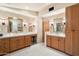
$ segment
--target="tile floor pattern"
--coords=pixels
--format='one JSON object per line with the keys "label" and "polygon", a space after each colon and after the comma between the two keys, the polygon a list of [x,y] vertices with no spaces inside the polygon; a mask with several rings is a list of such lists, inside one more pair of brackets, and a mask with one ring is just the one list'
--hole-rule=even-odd
{"label": "tile floor pattern", "polygon": [[16,51],[6,55],[4,56],[67,56],[67,55],[61,52],[54,49],[49,48],[44,45],[43,43],[38,43],[40,44],[36,44],[26,48]]}

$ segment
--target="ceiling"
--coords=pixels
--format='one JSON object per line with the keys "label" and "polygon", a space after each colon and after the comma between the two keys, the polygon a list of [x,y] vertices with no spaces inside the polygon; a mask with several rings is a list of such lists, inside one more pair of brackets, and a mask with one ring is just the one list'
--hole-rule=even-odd
{"label": "ceiling", "polygon": [[66,6],[74,4],[72,3],[1,3],[0,6],[2,6],[12,8],[20,9],[33,11],[38,12],[43,9],[47,7],[47,8],[51,8],[49,7],[53,6],[55,7],[55,10],[66,7]]}
{"label": "ceiling", "polygon": [[[0,10],[2,10],[15,13],[18,14],[25,15],[33,17],[37,17],[35,16],[39,13],[37,13],[38,11],[40,13],[41,11],[43,15],[44,12],[44,14],[49,13],[48,9],[53,6],[54,6],[54,10],[53,11],[63,8],[67,7],[68,6],[75,4],[73,3],[0,3]],[[35,12],[37,14],[34,15]]]}
{"label": "ceiling", "polygon": [[51,4],[48,3],[4,3],[0,4],[0,5],[6,7],[15,8],[27,10],[35,11],[39,11],[43,8]]}

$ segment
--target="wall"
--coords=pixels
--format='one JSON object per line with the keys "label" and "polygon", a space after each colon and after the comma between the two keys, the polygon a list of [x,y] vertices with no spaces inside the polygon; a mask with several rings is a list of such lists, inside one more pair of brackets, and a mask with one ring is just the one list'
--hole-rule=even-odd
{"label": "wall", "polygon": [[[9,12],[0,10],[0,20],[4,20],[2,19],[7,20],[8,17],[15,17],[23,19],[24,23],[25,21],[28,22],[35,20],[33,19],[35,18],[27,17],[22,15]],[[3,32],[7,32],[8,31],[7,27],[8,29],[8,25],[5,29],[7,29],[2,31]],[[0,27],[2,27],[1,25]]]}
{"label": "wall", "polygon": [[[0,33],[7,33],[8,29],[8,20],[2,19],[4,20],[0,20]],[[3,24],[4,22],[4,26]]]}
{"label": "wall", "polygon": [[37,14],[37,12],[30,11],[21,9],[11,8],[7,7],[9,8],[4,7],[0,7],[0,11],[4,11],[17,14],[29,17],[35,17]]}
{"label": "wall", "polygon": [[40,22],[37,24],[40,24],[38,29],[40,29],[38,31],[39,35],[38,36],[38,40],[39,38],[41,42],[42,40],[42,35],[43,37],[42,30],[43,30],[42,25],[42,21],[48,20],[46,21],[52,22],[53,20],[54,19],[59,17],[60,18],[65,17],[65,8],[61,8],[63,9],[57,10],[55,12],[53,11],[52,13],[48,13],[50,14],[43,17],[42,17],[40,13],[39,15],[41,18],[40,17],[38,22]]}
{"label": "wall", "polygon": [[7,21],[7,17],[16,17],[24,19],[23,20],[23,22],[28,23],[33,22],[31,23],[36,23],[37,25],[36,27],[37,31],[36,29],[37,33],[37,42],[41,42],[42,40],[42,19],[41,18],[37,16],[36,18],[27,17],[22,15],[17,14],[5,11],[1,11],[0,9],[0,19],[6,19]]}
{"label": "wall", "polygon": [[30,18],[25,16],[13,13],[12,13],[5,11],[1,11],[0,9],[0,18],[4,19],[8,17],[16,17],[24,19],[29,19],[27,18],[31,19]]}
{"label": "wall", "polygon": [[42,42],[42,18],[39,16],[36,17],[37,27],[37,42],[39,42],[37,43]]}
{"label": "wall", "polygon": [[[60,21],[60,23],[65,20],[66,22],[65,15],[65,10],[64,12],[53,15],[52,16],[44,17],[44,20],[48,20],[49,22],[49,26],[52,22],[54,25],[54,31],[56,31],[56,23],[59,23]],[[50,28],[50,26],[48,27]],[[51,30],[52,29],[50,29],[50,30]]]}
{"label": "wall", "polygon": [[[65,8],[74,4],[77,4],[75,3],[51,3],[50,5],[45,8],[44,8],[38,13],[41,15],[48,14],[48,13],[52,13],[52,12],[60,9]],[[54,10],[50,12],[49,12],[49,8],[54,6]]]}

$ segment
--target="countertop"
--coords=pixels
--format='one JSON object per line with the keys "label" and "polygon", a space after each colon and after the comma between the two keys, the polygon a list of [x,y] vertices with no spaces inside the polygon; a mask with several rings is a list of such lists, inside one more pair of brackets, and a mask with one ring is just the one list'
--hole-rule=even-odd
{"label": "countertop", "polygon": [[47,43],[46,44],[47,39],[46,41],[47,38],[47,35],[52,36],[60,37],[65,38],[65,33],[59,32],[52,32],[54,33],[49,32],[45,32],[45,37],[44,35],[45,39],[44,38],[45,42],[45,47]]}
{"label": "countertop", "polygon": [[7,33],[2,35],[4,36],[0,36],[0,39],[5,38],[15,37],[20,36],[31,35],[36,35],[38,33],[36,32],[29,32],[25,33],[21,32],[22,33]]}
{"label": "countertop", "polygon": [[60,32],[56,32],[50,33],[51,32],[46,32],[46,35],[54,36],[61,37],[65,37],[65,33]]}
{"label": "countertop", "polygon": [[43,37],[45,37],[44,42],[45,40],[45,47],[47,43],[46,44],[47,39],[46,41],[47,38],[47,35],[52,36],[65,38],[65,33],[59,32],[45,32],[45,36]]}

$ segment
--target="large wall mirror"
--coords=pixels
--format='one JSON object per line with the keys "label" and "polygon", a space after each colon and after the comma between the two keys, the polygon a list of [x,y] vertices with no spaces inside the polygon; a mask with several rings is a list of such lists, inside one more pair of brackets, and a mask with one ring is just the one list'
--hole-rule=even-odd
{"label": "large wall mirror", "polygon": [[22,22],[23,24],[22,19],[20,19],[16,17],[8,17],[9,23],[9,30],[7,31],[12,32],[22,32],[23,31],[23,27],[22,24],[23,26]]}

